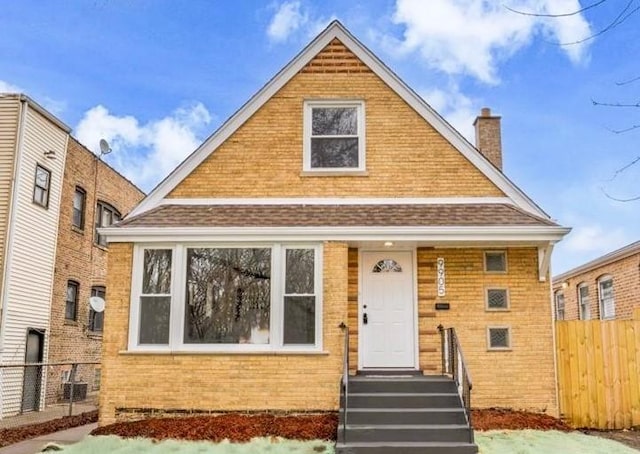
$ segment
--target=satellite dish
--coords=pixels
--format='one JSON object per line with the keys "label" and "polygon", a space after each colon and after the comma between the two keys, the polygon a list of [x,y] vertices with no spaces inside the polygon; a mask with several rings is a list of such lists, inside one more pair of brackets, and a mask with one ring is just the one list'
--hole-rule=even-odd
{"label": "satellite dish", "polygon": [[93,296],[89,298],[89,302],[90,306],[93,310],[94,311],[99,313],[104,311],[105,307],[105,300],[102,298],[97,296]]}
{"label": "satellite dish", "polygon": [[110,147],[108,142],[104,139],[100,139],[99,145],[100,149],[101,155],[104,155],[109,153],[113,150]]}

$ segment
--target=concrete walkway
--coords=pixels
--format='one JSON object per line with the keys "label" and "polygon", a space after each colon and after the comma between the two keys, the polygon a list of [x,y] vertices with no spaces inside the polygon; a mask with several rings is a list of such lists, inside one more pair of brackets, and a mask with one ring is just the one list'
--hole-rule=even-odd
{"label": "concrete walkway", "polygon": [[8,446],[0,449],[0,454],[32,454],[39,453],[48,443],[67,444],[76,443],[84,438],[93,430],[97,427],[97,423],[86,425],[45,435]]}
{"label": "concrete walkway", "polygon": [[[0,419],[0,429],[9,428],[46,422],[55,419],[65,417],[69,415],[69,403],[50,405],[45,409],[41,411],[33,411],[18,415]],[[79,402],[73,404],[73,415],[77,415],[83,413],[97,410],[97,404],[90,402]]]}

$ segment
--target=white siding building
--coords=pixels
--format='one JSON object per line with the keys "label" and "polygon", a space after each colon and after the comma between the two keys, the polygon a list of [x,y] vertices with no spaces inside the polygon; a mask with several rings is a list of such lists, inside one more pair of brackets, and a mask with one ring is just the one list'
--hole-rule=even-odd
{"label": "white siding building", "polygon": [[[18,364],[27,362],[39,362],[47,358],[47,345],[62,183],[68,138],[70,129],[27,96],[13,94],[0,94],[0,272],[0,364]],[[0,369],[0,418],[24,411],[41,409],[44,403],[45,374],[36,367],[25,372],[21,369]]]}

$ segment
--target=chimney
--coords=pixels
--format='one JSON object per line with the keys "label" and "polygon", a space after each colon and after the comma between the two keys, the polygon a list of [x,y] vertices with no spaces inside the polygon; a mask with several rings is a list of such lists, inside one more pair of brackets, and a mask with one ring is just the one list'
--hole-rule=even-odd
{"label": "chimney", "polygon": [[501,116],[491,116],[491,110],[485,107],[481,109],[481,113],[475,120],[473,124],[475,128],[476,142],[476,148],[493,164],[502,171],[502,156],[501,133]]}

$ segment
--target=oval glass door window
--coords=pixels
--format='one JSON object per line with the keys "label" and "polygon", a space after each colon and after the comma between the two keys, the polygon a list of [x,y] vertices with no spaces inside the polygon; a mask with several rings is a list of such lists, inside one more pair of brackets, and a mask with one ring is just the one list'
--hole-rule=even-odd
{"label": "oval glass door window", "polygon": [[374,273],[397,272],[402,272],[402,268],[395,260],[391,259],[383,259],[376,263],[371,271]]}

